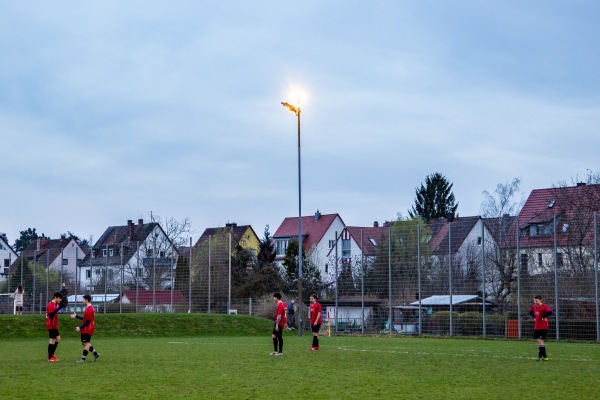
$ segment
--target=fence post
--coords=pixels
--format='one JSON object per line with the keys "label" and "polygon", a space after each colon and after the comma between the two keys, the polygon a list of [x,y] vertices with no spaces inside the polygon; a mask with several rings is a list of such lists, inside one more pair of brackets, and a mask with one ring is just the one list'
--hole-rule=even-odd
{"label": "fence post", "polygon": [[450,312],[449,317],[449,336],[453,336],[453,298],[452,293],[453,289],[452,280],[452,250],[451,243],[452,245],[451,236],[451,225],[453,217],[448,216],[448,244],[449,266],[449,308]]}
{"label": "fence post", "polygon": [[363,229],[361,229],[361,241],[360,245],[361,249],[361,306],[362,314],[361,333],[364,334],[365,317],[364,310],[364,275],[365,271],[364,266],[364,262],[363,241]]}
{"label": "fence post", "polygon": [[520,244],[519,222],[519,218],[517,215],[516,220],[515,232],[516,234],[516,256],[517,278],[517,302],[518,324],[518,338],[522,340],[522,326],[521,303],[521,267]]}
{"label": "fence post", "polygon": [[120,272],[120,276],[119,301],[119,313],[122,313],[122,307],[123,301],[122,303],[123,291],[124,272],[123,253],[123,242],[121,242],[120,247],[119,253],[120,255],[120,267],[121,265]]}
{"label": "fence post", "polygon": [[554,284],[555,288],[555,305],[556,327],[556,340],[559,341],[560,339],[560,333],[559,326],[560,328],[559,307],[559,303],[558,280],[558,270],[557,247],[557,215],[554,215],[553,220],[554,245],[554,276],[555,280]]}
{"label": "fence post", "polygon": [[418,278],[418,308],[419,306],[418,313],[418,333],[420,337],[422,333],[422,311],[421,306],[422,306],[421,302],[422,298],[421,265],[421,247],[420,249],[421,241],[421,234],[420,230],[421,226],[421,221],[419,220],[417,224],[417,256]]}
{"label": "fence post", "polygon": [[337,231],[335,231],[335,238],[336,236],[335,245],[335,332],[337,335],[338,331],[338,243],[339,237],[338,239]]}
{"label": "fence post", "polygon": [[485,275],[486,277],[485,262],[485,226],[483,218],[481,220],[481,235],[482,241],[481,245],[482,261],[482,296],[483,312],[482,316],[483,330],[483,337],[486,337],[486,282]]}
{"label": "fence post", "polygon": [[208,291],[208,313],[211,313],[211,260],[211,239],[212,235],[210,235],[208,239]]}
{"label": "fence post", "polygon": [[[391,236],[392,230],[389,226],[389,234],[388,257],[388,292],[389,300],[388,315],[389,313],[388,322],[389,334],[391,335],[393,331],[393,320],[392,297],[392,259],[391,240]],[[362,242],[361,247],[362,249]],[[362,241],[362,236],[361,239]]]}
{"label": "fence post", "polygon": [[252,315],[252,298],[249,298],[249,315]]}
{"label": "fence post", "polygon": [[596,322],[596,341],[600,343],[600,309],[598,287],[599,289],[598,270],[598,251],[597,228],[597,211],[594,211],[594,242],[595,276],[595,288]]}
{"label": "fence post", "polygon": [[230,229],[228,236],[228,305],[227,314],[229,314],[231,309],[231,285],[232,271],[231,256],[232,236],[231,231]]}
{"label": "fence post", "polygon": [[188,313],[191,313],[192,299],[192,253],[193,255],[192,248],[192,237],[189,238],[190,242],[189,258],[189,262],[188,293]]}

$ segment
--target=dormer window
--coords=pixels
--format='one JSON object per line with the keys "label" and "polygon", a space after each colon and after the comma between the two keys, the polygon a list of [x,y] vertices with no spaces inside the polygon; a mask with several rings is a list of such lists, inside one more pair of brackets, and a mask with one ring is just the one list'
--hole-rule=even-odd
{"label": "dormer window", "polygon": [[549,210],[550,209],[553,208],[554,204],[555,206],[556,200],[551,200],[548,205]]}

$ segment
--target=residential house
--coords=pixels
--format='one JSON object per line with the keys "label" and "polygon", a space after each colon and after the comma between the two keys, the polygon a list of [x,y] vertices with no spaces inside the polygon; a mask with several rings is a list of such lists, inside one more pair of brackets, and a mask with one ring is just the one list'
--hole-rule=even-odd
{"label": "residential house", "polygon": [[12,261],[16,260],[18,256],[16,252],[12,248],[4,239],[4,238],[0,233],[0,282],[6,280],[9,274],[10,268]]}
{"label": "residential house", "polygon": [[[305,216],[301,217],[302,225],[302,239],[303,251],[306,251],[310,261],[319,268],[322,278],[326,276],[330,262],[328,257],[330,250],[334,247],[336,240],[336,232],[340,233],[345,229],[345,224],[338,214],[321,214],[318,210],[313,216]],[[286,217],[274,234],[273,237],[276,253],[276,263],[281,269],[286,252],[290,240],[298,238],[298,217]]]}
{"label": "residential house", "polygon": [[128,290],[123,290],[123,294],[120,299],[117,299],[117,303],[119,300],[123,304],[134,304],[140,309],[151,312],[159,311],[173,312],[176,304],[187,304],[188,301],[181,291],[181,290]]}
{"label": "residential house", "polygon": [[379,253],[383,242],[388,239],[389,232],[392,222],[385,222],[381,227],[376,220],[372,227],[346,226],[338,235],[334,244],[329,250],[328,255],[328,262],[325,266],[325,272],[330,274],[335,271],[336,250],[337,252],[337,259],[342,263],[338,267],[338,273],[342,269],[358,263],[364,259],[366,265],[370,265],[376,258]]}
{"label": "residential house", "polygon": [[93,246],[90,253],[80,262],[79,283],[89,291],[98,290],[106,286],[113,292],[119,290],[121,283],[126,287],[135,287],[147,289],[157,289],[170,287],[174,274],[177,262],[178,253],[172,242],[159,224],[155,222],[145,223],[141,218],[135,225],[132,220],[128,220],[126,225],[108,227],[104,233]]}
{"label": "residential house", "polygon": [[209,228],[205,229],[205,230],[196,243],[194,247],[198,248],[208,243],[209,238],[213,238],[220,233],[223,234],[232,233],[232,249],[234,249],[237,245],[251,252],[253,256],[257,256],[260,245],[260,240],[253,229],[250,225],[237,225],[237,223],[227,223],[225,227]]}
{"label": "residential house", "polygon": [[[483,257],[482,248],[485,236],[485,246],[493,242],[493,237],[481,216],[468,216],[470,217],[441,218],[432,220],[429,225],[431,236],[429,243],[432,256],[432,264],[429,279],[432,284],[439,283],[439,287],[432,288],[434,292],[440,292],[447,291],[449,287],[449,280],[448,267],[450,258],[453,272],[453,290],[457,293],[467,293],[481,290],[482,281],[481,270]],[[445,285],[448,280],[448,286]]]}
{"label": "residential house", "polygon": [[[590,272],[594,270],[594,214],[600,207],[600,184],[588,185],[581,183],[575,186],[538,189],[532,191],[519,214],[518,220],[520,257],[521,269],[533,275],[554,271],[555,265],[564,272],[574,274]],[[553,253],[556,242],[556,255]]]}
{"label": "residential house", "polygon": [[21,255],[12,263],[11,270],[19,267],[21,263],[30,263],[42,267],[57,270],[65,280],[68,278],[75,278],[78,263],[90,252],[87,246],[82,246],[73,238],[68,238],[62,234],[60,239],[50,239],[38,238],[30,243],[23,251]]}

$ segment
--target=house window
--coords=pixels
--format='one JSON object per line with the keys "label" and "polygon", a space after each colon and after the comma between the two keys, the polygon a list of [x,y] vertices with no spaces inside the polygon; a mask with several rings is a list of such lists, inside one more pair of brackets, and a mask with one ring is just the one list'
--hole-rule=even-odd
{"label": "house window", "polygon": [[369,237],[369,240],[373,246],[377,246],[377,243],[375,239],[371,237]]}
{"label": "house window", "polygon": [[558,268],[560,268],[564,267],[564,262],[563,253],[559,252],[556,254],[557,260],[556,259]]}
{"label": "house window", "polygon": [[7,275],[9,274],[9,268],[4,268],[4,274]]}
{"label": "house window", "polygon": [[275,245],[276,255],[279,256],[284,256],[286,252],[288,245],[288,240],[276,240]]}
{"label": "house window", "polygon": [[70,261],[66,258],[63,258],[62,260],[62,264],[63,266],[67,266],[69,264],[68,261]]}
{"label": "house window", "polygon": [[536,237],[538,234],[537,225],[532,225],[534,224],[530,225],[530,231],[529,233],[531,237]]}
{"label": "house window", "polygon": [[10,266],[9,263],[9,259],[4,259],[4,267],[8,267]]}
{"label": "house window", "polygon": [[350,239],[342,239],[342,259],[349,259],[351,258]]}
{"label": "house window", "polygon": [[92,250],[92,258],[95,258],[96,256],[96,251],[94,250]]}
{"label": "house window", "polygon": [[537,254],[538,258],[538,267],[542,267],[543,265],[543,254],[541,253],[539,253]]}
{"label": "house window", "polygon": [[107,249],[105,248],[103,249],[102,250],[102,256],[105,257],[107,256]]}
{"label": "house window", "polygon": [[165,256],[165,251],[159,251],[159,258],[164,258]]}
{"label": "house window", "polygon": [[112,256],[110,257],[114,256],[114,250],[115,249],[111,248],[109,250],[109,256]]}
{"label": "house window", "polygon": [[86,270],[86,277],[88,280],[91,276],[91,270]]}
{"label": "house window", "polygon": [[477,246],[482,246],[482,238],[480,235],[477,239]]}
{"label": "house window", "polygon": [[332,249],[333,248],[335,244],[335,240],[329,240],[329,249]]}
{"label": "house window", "polygon": [[325,265],[325,273],[328,273],[328,266],[329,266],[327,262]]}
{"label": "house window", "polygon": [[526,254],[521,254],[520,257],[520,261],[521,269],[525,269],[526,271],[528,264],[528,255]]}
{"label": "house window", "polygon": [[154,253],[153,249],[147,249],[146,254],[148,258],[149,258],[153,257]]}

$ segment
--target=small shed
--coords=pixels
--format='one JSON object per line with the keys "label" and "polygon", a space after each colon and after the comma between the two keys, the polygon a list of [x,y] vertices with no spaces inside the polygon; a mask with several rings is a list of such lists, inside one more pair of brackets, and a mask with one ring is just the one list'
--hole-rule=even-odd
{"label": "small shed", "polygon": [[[484,304],[484,299],[478,295],[452,295],[452,307],[454,312],[481,312]],[[420,305],[427,308],[428,315],[429,314],[440,311],[450,311],[450,295],[435,295],[421,300]],[[493,312],[497,311],[497,303],[486,299],[485,302],[485,306],[486,312]],[[412,306],[419,306],[419,301],[415,301],[409,304]]]}

